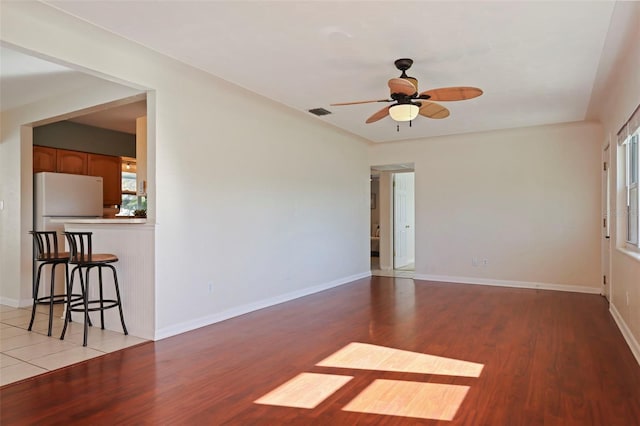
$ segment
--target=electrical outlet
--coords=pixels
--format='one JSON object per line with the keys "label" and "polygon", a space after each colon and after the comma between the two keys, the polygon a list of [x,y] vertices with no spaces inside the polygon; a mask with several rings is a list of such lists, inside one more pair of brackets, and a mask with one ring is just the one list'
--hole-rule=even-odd
{"label": "electrical outlet", "polygon": [[488,266],[489,262],[488,263],[488,259],[483,259],[482,262],[483,267],[484,267]]}

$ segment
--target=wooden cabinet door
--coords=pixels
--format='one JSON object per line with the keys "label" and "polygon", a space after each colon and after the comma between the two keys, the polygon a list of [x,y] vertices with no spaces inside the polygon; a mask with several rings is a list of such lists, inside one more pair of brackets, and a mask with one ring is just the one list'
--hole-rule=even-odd
{"label": "wooden cabinet door", "polygon": [[57,151],[57,172],[62,173],[86,175],[88,170],[87,159],[87,153],[83,152],[59,149]]}
{"label": "wooden cabinet door", "polygon": [[48,147],[39,146],[33,145],[33,173],[44,172],[56,172],[57,166],[57,149]]}
{"label": "wooden cabinet door", "polygon": [[88,175],[93,176],[101,176],[103,179],[103,205],[120,205],[122,201],[121,188],[121,161],[120,157],[95,154],[88,154]]}

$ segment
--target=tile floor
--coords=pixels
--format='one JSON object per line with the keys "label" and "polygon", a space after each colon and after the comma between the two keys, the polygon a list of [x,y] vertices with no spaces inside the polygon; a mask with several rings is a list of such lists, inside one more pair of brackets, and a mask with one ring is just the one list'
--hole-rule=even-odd
{"label": "tile floor", "polygon": [[52,337],[47,337],[48,321],[48,307],[39,305],[32,332],[27,331],[32,308],[14,308],[0,304],[0,386],[25,379],[37,375],[138,344],[147,341],[140,338],[94,327],[89,327],[88,346],[82,347],[83,325],[77,322],[70,323],[64,340],[59,339],[63,324],[62,317],[62,305],[57,305],[54,310]]}
{"label": "tile floor", "polygon": [[380,269],[380,264],[379,257],[375,257],[371,256],[371,272],[373,276],[393,277],[402,278],[408,278],[413,279],[415,271],[415,264],[411,264],[404,267],[400,269],[392,270],[384,270]]}

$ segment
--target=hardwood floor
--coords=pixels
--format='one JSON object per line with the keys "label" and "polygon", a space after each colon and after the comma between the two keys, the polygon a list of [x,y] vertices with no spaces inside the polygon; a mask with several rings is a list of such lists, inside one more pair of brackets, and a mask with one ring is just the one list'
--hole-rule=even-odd
{"label": "hardwood floor", "polygon": [[606,299],[595,295],[418,281],[396,278],[373,277],[156,342],[147,343],[0,388],[0,423],[8,425],[74,423],[85,424],[294,425],[415,424],[484,425],[640,425],[640,368],[609,314]]}

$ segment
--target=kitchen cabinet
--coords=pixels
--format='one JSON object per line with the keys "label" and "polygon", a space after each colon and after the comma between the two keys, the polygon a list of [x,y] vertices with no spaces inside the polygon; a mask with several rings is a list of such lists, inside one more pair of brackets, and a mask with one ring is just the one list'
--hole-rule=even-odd
{"label": "kitchen cabinet", "polygon": [[57,149],[48,147],[38,146],[33,146],[33,173],[44,172],[55,172],[57,168]]}
{"label": "kitchen cabinet", "polygon": [[121,171],[122,163],[119,157],[88,153],[88,175],[93,176],[101,176],[103,179],[103,205],[120,205],[122,201],[121,187],[122,183]]}
{"label": "kitchen cabinet", "polygon": [[61,173],[88,175],[88,154],[85,152],[57,149],[57,163],[56,172]]}
{"label": "kitchen cabinet", "polygon": [[121,187],[122,185],[121,166],[122,162],[121,157],[89,153],[34,145],[33,148],[33,172],[51,172],[86,175],[93,176],[101,176],[103,179],[103,206],[121,205],[122,201]]}

